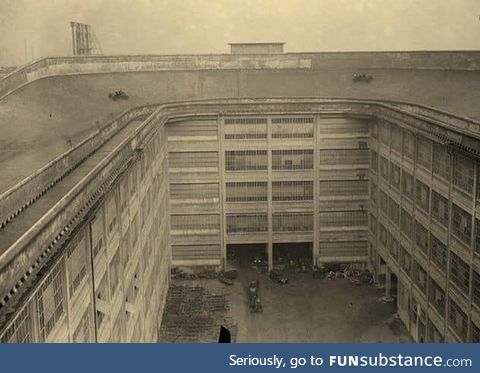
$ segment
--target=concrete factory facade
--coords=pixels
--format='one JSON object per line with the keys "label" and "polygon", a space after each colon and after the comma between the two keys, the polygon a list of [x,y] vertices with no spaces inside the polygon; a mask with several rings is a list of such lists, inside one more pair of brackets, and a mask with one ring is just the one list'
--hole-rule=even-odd
{"label": "concrete factory facade", "polygon": [[[2,342],[57,341],[157,341],[172,267],[210,266],[228,269],[231,255],[247,251],[264,257],[270,269],[283,257],[299,253],[313,264],[352,263],[369,268],[385,289],[385,296],[397,298],[397,312],[415,342],[480,342],[480,122],[470,118],[479,116],[473,107],[464,117],[465,100],[455,105],[450,92],[480,83],[480,56],[477,52],[326,54],[286,54],[276,51],[271,55],[92,57],[45,59],[0,79],[2,100],[17,100],[32,86],[70,74],[72,84],[86,74],[93,88],[106,74],[111,81],[119,80],[129,95],[135,88],[134,74],[163,74],[158,81],[145,82],[146,91],[166,83],[166,96],[156,104],[134,105],[108,122],[83,141],[1,195],[0,271],[0,337]],[[424,84],[438,85],[438,79],[449,80],[436,94],[423,97]],[[391,101],[397,93],[407,103]],[[145,96],[142,103],[152,102],[152,96]],[[390,97],[381,97],[391,86]]]}

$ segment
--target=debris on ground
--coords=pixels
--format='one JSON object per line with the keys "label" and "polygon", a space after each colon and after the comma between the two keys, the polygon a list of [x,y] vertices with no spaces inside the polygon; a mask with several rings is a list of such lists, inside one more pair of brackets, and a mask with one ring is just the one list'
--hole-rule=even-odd
{"label": "debris on ground", "polygon": [[332,280],[343,279],[347,279],[351,282],[360,285],[369,285],[374,283],[372,273],[366,269],[362,269],[356,268],[352,265],[344,265],[336,263],[329,263],[321,265],[313,266],[312,271],[312,277],[320,279],[325,278]]}
{"label": "debris on ground", "polygon": [[226,277],[224,273],[222,273],[218,275],[218,280],[222,283],[226,285],[231,286],[233,285],[233,281],[227,277]]}
{"label": "debris on ground", "polygon": [[282,285],[284,285],[288,284],[288,277],[280,271],[278,270],[271,270],[269,276],[271,280],[275,283]]}
{"label": "debris on ground", "polygon": [[188,280],[207,279],[214,279],[218,277],[220,273],[211,268],[200,270],[194,273],[192,272],[187,272],[175,267],[171,269],[171,278],[174,279],[184,279]]}
{"label": "debris on ground", "polygon": [[389,297],[384,296],[380,297],[377,301],[383,303],[391,303],[395,301],[396,300],[392,297]]}
{"label": "debris on ground", "polygon": [[160,331],[160,342],[216,342],[218,338],[219,325],[225,325],[232,333],[232,341],[236,333],[236,327],[231,318],[225,316],[229,308],[224,294],[215,294],[202,287],[196,286],[186,286],[172,283],[168,291],[166,303]]}

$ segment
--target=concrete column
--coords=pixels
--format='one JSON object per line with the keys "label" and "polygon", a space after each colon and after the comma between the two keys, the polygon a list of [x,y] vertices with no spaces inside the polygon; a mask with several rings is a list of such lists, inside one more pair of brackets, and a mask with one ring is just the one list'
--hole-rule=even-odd
{"label": "concrete column", "polygon": [[269,271],[273,269],[273,227],[272,204],[272,162],[271,139],[272,128],[271,121],[271,117],[268,117],[267,122],[267,196],[268,206],[267,213],[268,235],[267,249],[268,261],[268,269]]}
{"label": "concrete column", "polygon": [[318,124],[319,116],[317,113],[314,117],[314,138],[313,161],[314,173],[313,184],[314,182],[313,191],[313,220],[314,232],[313,236],[312,257],[313,255],[312,261],[313,265],[318,265],[319,251],[319,243],[320,239],[319,234],[320,227],[319,220],[319,158],[319,147]]}
{"label": "concrete column", "polygon": [[385,289],[385,298],[388,299],[386,300],[391,299],[391,271],[387,264],[386,268]]}
{"label": "concrete column", "polygon": [[221,250],[221,266],[223,270],[226,270],[227,262],[227,254],[226,239],[227,235],[226,226],[226,216],[224,207],[226,203],[226,186],[224,173],[225,171],[225,161],[223,144],[224,140],[224,119],[220,113],[217,118],[218,151],[219,153],[219,198],[220,204],[219,208],[220,220],[220,230],[221,234],[220,238]]}

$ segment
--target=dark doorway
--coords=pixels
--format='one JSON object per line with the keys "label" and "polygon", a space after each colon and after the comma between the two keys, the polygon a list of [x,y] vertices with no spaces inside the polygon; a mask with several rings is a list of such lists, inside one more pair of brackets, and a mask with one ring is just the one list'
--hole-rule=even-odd
{"label": "dark doorway", "polygon": [[313,257],[312,250],[313,244],[308,242],[302,242],[298,243],[273,243],[273,264],[276,265],[286,263],[296,263],[294,264],[302,263],[308,266],[311,266]]}
{"label": "dark doorway", "polygon": [[252,265],[263,266],[268,266],[267,243],[263,244],[231,244],[227,245],[227,267],[232,268],[240,268],[251,267]]}

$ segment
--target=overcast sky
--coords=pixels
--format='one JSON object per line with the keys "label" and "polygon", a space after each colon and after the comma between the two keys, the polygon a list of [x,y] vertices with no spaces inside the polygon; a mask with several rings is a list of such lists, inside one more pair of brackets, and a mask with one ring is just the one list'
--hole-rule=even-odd
{"label": "overcast sky", "polygon": [[287,52],[308,51],[374,50],[417,50],[480,49],[480,0],[128,0],[0,0],[0,65],[17,65],[25,63],[25,40],[27,45],[28,60],[42,56],[71,54],[71,35],[69,22],[73,20],[91,24],[104,54],[161,54],[224,53],[228,52],[227,42],[285,41]]}

